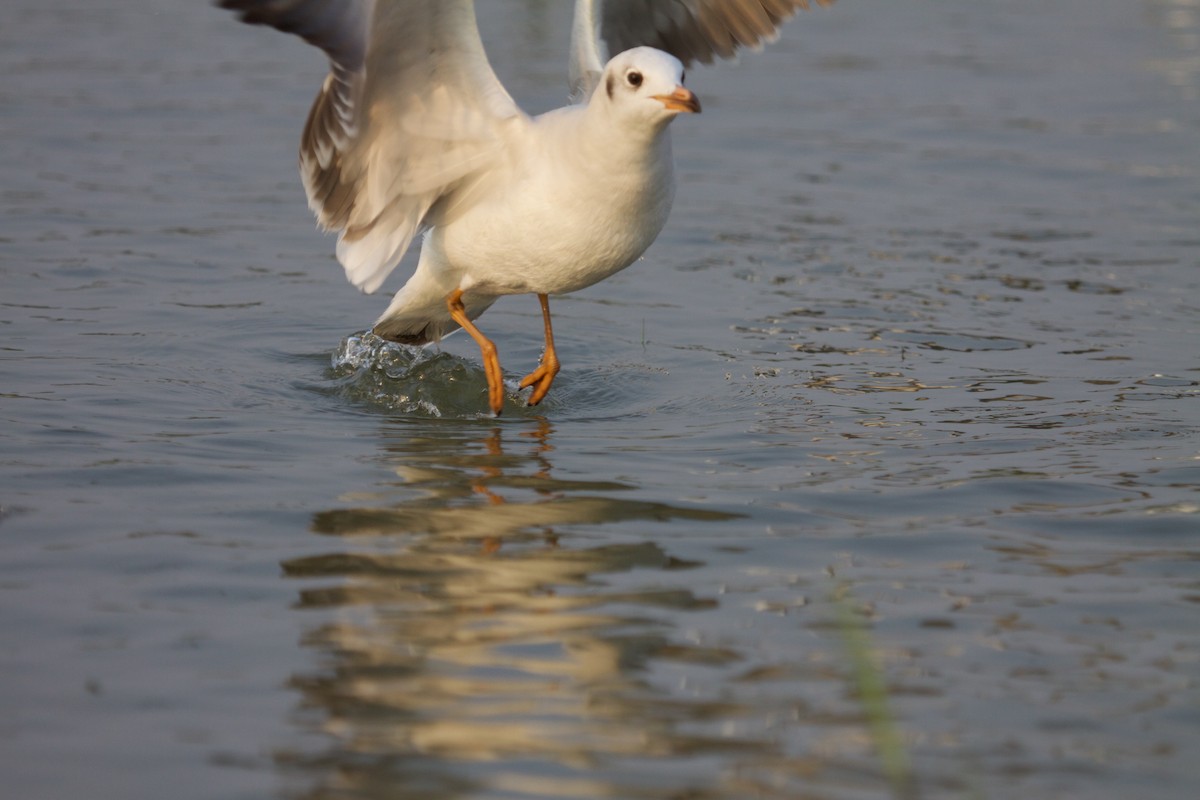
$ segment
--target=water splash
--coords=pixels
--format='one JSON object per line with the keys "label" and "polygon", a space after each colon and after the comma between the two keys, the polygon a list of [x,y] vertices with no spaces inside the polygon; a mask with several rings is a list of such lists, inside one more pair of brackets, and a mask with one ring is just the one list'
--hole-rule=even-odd
{"label": "water splash", "polygon": [[[332,355],[326,380],[315,386],[316,391],[374,411],[392,412],[419,418],[477,419],[493,417],[488,409],[486,373],[477,359],[442,351],[435,345],[417,347],[388,341],[366,330],[346,336]],[[647,414],[661,408],[664,402],[678,403],[680,397],[700,397],[681,390],[678,381],[665,381],[666,369],[655,365],[627,361],[573,366],[559,374],[550,395],[537,406],[527,405],[527,393],[519,387],[520,372],[505,376],[505,405],[502,418],[540,418],[547,414],[571,413],[576,418],[595,419],[599,416]]]}
{"label": "water splash", "polygon": [[331,393],[355,403],[416,416],[432,417],[455,416],[469,417],[487,415],[486,377],[482,367],[432,347],[420,347],[389,342],[367,330],[347,336],[331,357]]}

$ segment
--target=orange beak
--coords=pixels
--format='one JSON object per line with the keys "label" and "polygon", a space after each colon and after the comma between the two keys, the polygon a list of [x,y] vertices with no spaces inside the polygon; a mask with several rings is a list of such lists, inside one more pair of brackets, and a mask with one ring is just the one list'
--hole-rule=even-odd
{"label": "orange beak", "polygon": [[701,113],[701,105],[695,94],[685,87],[679,86],[672,93],[665,95],[658,95],[652,96],[661,102],[669,110],[680,112]]}

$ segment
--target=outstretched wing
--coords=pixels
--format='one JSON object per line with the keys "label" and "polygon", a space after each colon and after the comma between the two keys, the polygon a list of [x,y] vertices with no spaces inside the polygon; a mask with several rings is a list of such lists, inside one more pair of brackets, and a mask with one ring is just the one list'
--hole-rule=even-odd
{"label": "outstretched wing", "polygon": [[[696,62],[710,63],[716,58],[731,58],[742,48],[756,49],[776,37],[778,28],[798,10],[809,8],[810,0],[576,0],[571,52],[570,81],[573,100],[587,98],[599,81],[604,65],[611,56],[636,46],[649,46],[671,53],[686,65]],[[821,6],[831,5],[835,0],[811,0]]]}
{"label": "outstretched wing", "polygon": [[266,25],[298,35],[327,53],[332,67],[310,111],[301,141],[300,170],[310,205],[324,229],[340,231],[337,253],[350,281],[365,292],[375,292],[402,257],[414,237],[465,187],[504,158],[507,127],[528,121],[493,73],[479,36],[472,0],[408,0],[402,3],[371,0],[220,0],[220,6],[241,12],[243,22]]}

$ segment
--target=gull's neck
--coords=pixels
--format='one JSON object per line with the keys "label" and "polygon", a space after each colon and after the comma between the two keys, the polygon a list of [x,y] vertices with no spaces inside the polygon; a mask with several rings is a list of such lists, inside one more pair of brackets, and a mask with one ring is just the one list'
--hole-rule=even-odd
{"label": "gull's neck", "polygon": [[607,97],[602,97],[604,89],[601,85],[578,116],[578,147],[586,156],[619,171],[625,167],[640,170],[651,169],[657,172],[665,167],[669,172],[672,162],[671,139],[669,129],[670,117],[663,118],[660,125],[650,121],[620,116]]}

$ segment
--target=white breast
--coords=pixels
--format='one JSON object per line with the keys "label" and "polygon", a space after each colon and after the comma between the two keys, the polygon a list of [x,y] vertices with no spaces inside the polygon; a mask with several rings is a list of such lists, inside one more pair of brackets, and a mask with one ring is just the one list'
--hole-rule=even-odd
{"label": "white breast", "polygon": [[585,288],[628,266],[646,250],[664,226],[674,197],[674,178],[669,136],[665,130],[650,143],[610,142],[584,131],[582,109],[569,107],[537,118],[535,128],[540,135],[532,137],[494,188],[483,187],[468,210],[433,231],[424,246],[436,248],[436,259],[462,276],[460,286],[466,290],[488,295],[528,293],[562,294]]}

